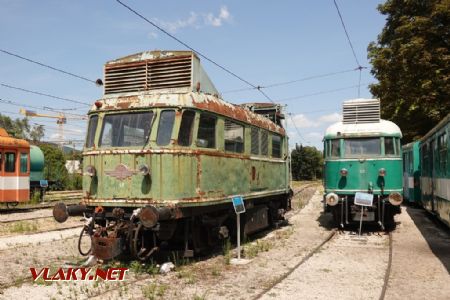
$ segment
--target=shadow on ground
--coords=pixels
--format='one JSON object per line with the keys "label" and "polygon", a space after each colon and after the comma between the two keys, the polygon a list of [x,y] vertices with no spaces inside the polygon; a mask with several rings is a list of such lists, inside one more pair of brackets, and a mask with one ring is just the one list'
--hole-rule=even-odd
{"label": "shadow on ground", "polygon": [[423,209],[419,208],[411,207],[406,206],[406,211],[412,219],[414,223],[419,230],[429,246],[432,251],[445,267],[450,275],[450,229],[448,228],[435,217]]}

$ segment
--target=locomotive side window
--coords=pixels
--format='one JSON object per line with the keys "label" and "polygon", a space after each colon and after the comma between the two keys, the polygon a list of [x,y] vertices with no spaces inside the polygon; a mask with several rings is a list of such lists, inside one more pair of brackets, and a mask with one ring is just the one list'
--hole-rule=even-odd
{"label": "locomotive side window", "polygon": [[385,137],[384,140],[385,151],[385,155],[395,155],[394,138],[390,137]]}
{"label": "locomotive side window", "polygon": [[251,154],[259,155],[259,129],[255,127],[251,127]]}
{"label": "locomotive side window", "polygon": [[28,169],[28,154],[26,153],[21,153],[20,156],[20,172],[23,173],[27,173]]}
{"label": "locomotive side window", "polygon": [[182,117],[180,128],[178,136],[178,145],[185,146],[190,146],[192,142],[193,131],[194,125],[195,116],[195,112],[190,110],[187,110],[183,112]]}
{"label": "locomotive side window", "polygon": [[99,146],[106,147],[117,147],[140,146],[144,146],[147,141],[150,134],[153,116],[153,112],[145,112],[143,113],[136,113],[118,114],[106,115],[103,120],[103,124]]}
{"label": "locomotive side window", "polygon": [[261,155],[263,155],[267,156],[268,154],[268,132],[266,131],[261,131]]}
{"label": "locomotive side window", "polygon": [[332,140],[331,141],[331,157],[340,157],[340,139],[334,139]]}
{"label": "locomotive side window", "polygon": [[201,114],[200,116],[198,132],[197,133],[197,139],[196,144],[198,147],[207,148],[215,148],[216,146],[216,139],[215,135],[216,121],[217,121],[216,117],[211,116],[206,114]]}
{"label": "locomotive side window", "polygon": [[85,147],[90,148],[94,146],[94,142],[96,129],[98,124],[98,115],[94,115],[96,116],[92,116],[89,121],[88,130],[87,134]]}
{"label": "locomotive side window", "polygon": [[175,111],[173,110],[165,110],[161,112],[158,129],[156,144],[162,146],[167,145],[171,142],[170,141],[175,118]]}
{"label": "locomotive side window", "polygon": [[281,137],[278,135],[272,135],[272,156],[275,157],[280,158],[281,156]]}
{"label": "locomotive side window", "polygon": [[9,172],[11,173],[15,172],[15,166],[16,154],[11,152],[6,152],[5,155],[5,172]]}
{"label": "locomotive side window", "polygon": [[345,139],[345,152],[346,156],[370,155],[381,155],[381,145],[380,138],[357,138],[353,139]]}
{"label": "locomotive side window", "polygon": [[226,119],[224,129],[225,151],[227,151],[241,153],[244,151],[244,126],[241,125]]}

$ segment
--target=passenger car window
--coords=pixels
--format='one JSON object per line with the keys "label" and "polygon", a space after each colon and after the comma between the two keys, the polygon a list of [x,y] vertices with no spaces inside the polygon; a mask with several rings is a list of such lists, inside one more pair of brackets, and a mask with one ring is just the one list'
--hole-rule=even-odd
{"label": "passenger car window", "polygon": [[21,153],[20,156],[20,172],[23,173],[27,173],[28,169],[28,154],[26,153]]}
{"label": "passenger car window", "polygon": [[229,120],[225,120],[224,134],[225,146],[225,151],[227,151],[241,153],[244,151],[244,126],[241,125],[236,123]]}
{"label": "passenger car window", "polygon": [[187,110],[183,112],[182,117],[180,128],[178,136],[178,144],[182,146],[190,146],[192,142],[193,128],[194,127],[195,113],[194,111]]}
{"label": "passenger car window", "polygon": [[331,147],[331,157],[340,157],[340,139],[334,139],[330,141]]}
{"label": "passenger car window", "polygon": [[165,110],[161,112],[159,123],[156,144],[162,146],[167,145],[171,142],[170,141],[175,118],[175,111],[173,110]]}
{"label": "passenger car window", "polygon": [[251,130],[251,154],[259,155],[259,129],[255,127],[252,127]]}
{"label": "passenger car window", "polygon": [[92,116],[89,121],[88,130],[86,140],[85,147],[90,148],[94,146],[94,142],[95,134],[98,122],[98,115],[94,115],[96,116]]}
{"label": "passenger car window", "polygon": [[348,158],[348,156],[357,156],[364,155],[362,156],[375,155],[381,155],[381,145],[380,138],[356,138],[354,139],[348,139],[344,140],[345,144],[345,154]]}
{"label": "passenger car window", "polygon": [[15,172],[15,160],[16,156],[15,153],[10,152],[6,152],[5,155],[5,172]]}
{"label": "passenger car window", "polygon": [[394,144],[394,138],[390,137],[385,137],[384,139],[385,151],[385,155],[395,155]]}
{"label": "passenger car window", "polygon": [[268,132],[267,132],[263,130],[261,132],[261,155],[268,155]]}
{"label": "passenger car window", "polygon": [[216,140],[215,136],[216,120],[218,120],[214,117],[206,114],[201,114],[200,116],[199,125],[196,144],[198,147],[207,148],[215,148],[216,146],[215,140]]}
{"label": "passenger car window", "polygon": [[104,147],[116,147],[139,146],[144,146],[148,140],[151,130],[151,126],[153,118],[153,112],[144,112],[142,113],[136,113],[116,114],[106,115],[103,120],[103,124],[102,129],[99,146]]}
{"label": "passenger car window", "polygon": [[275,157],[280,158],[281,156],[281,137],[278,135],[272,135],[272,156]]}

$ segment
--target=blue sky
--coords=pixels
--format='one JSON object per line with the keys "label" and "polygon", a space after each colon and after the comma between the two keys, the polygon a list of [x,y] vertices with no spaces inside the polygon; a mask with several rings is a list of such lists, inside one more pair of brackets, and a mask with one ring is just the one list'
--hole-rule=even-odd
{"label": "blue sky", "polygon": [[[357,67],[332,0],[311,1],[155,1],[122,0],[141,13],[196,49],[252,83],[261,86],[328,73],[352,69]],[[137,17],[113,0],[88,1],[54,0],[31,1],[13,0],[0,0],[0,48],[94,80],[102,77],[103,65],[106,61],[138,52],[157,49],[180,50],[184,48]],[[277,102],[287,105],[286,112],[291,114],[300,132],[300,137],[288,121],[291,146],[297,143],[312,145],[322,149],[321,140],[326,127],[338,120],[342,101],[357,97],[358,71],[266,89],[266,93]],[[89,103],[101,97],[103,90],[90,83],[0,53],[0,83]],[[371,98],[366,84],[376,81],[369,72],[370,66],[367,60],[367,45],[376,38],[384,26],[385,18],[375,9],[381,1],[367,0],[337,0],[360,64],[369,68],[362,72],[361,97]],[[202,61],[205,69],[225,100],[234,103],[266,101],[257,91],[225,93],[248,86],[208,62]],[[0,98],[39,108],[72,109],[68,113],[84,115],[89,107],[41,96],[35,95],[0,86]],[[67,120],[65,139],[82,140],[85,134],[85,120]],[[54,139],[57,126],[53,119],[35,118],[31,122],[45,125],[47,133],[46,139]],[[18,106],[0,103],[0,112],[17,118]],[[339,89],[335,92],[321,93]]]}

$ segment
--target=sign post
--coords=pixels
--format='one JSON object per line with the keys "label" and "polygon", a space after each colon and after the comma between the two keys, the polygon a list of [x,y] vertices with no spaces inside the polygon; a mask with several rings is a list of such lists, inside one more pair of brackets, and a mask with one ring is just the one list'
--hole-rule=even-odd
{"label": "sign post", "polygon": [[233,260],[230,261],[234,264],[245,264],[249,262],[250,261],[241,259],[241,248],[240,241],[241,243],[240,232],[240,214],[245,213],[245,207],[244,202],[242,196],[237,196],[232,198],[232,201],[234,209],[236,214],[237,226],[237,248],[238,256],[236,260],[231,259]]}
{"label": "sign post", "polygon": [[373,194],[364,193],[360,192],[356,192],[355,195],[354,201],[355,205],[359,205],[361,206],[360,221],[359,233],[359,237],[361,237],[362,223],[364,212],[364,208],[365,206],[369,206],[369,207],[373,205]]}

